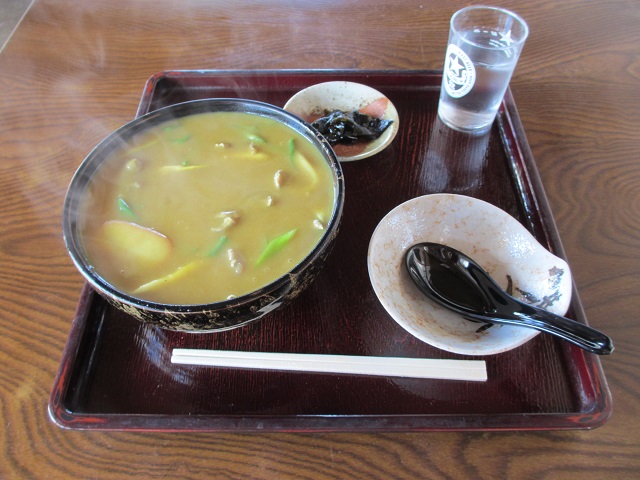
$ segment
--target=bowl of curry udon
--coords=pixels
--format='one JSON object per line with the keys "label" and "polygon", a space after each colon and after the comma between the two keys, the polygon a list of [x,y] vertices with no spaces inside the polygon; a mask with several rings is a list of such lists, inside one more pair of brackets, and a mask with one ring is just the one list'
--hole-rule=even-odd
{"label": "bowl of curry udon", "polygon": [[304,121],[276,106],[245,99],[204,99],[172,105],[141,116],[110,134],[85,158],[70,182],[63,209],[63,233],[66,247],[76,267],[92,287],[111,304],[143,322],[176,331],[209,332],[235,328],[257,320],[290,302],[312,282],[332,249],[338,230],[344,202],[344,182],[341,167],[327,141]]}

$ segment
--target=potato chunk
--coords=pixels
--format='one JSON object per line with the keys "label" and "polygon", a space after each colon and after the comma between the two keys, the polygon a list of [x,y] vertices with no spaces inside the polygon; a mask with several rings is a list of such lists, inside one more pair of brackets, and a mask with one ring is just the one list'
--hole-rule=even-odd
{"label": "potato chunk", "polygon": [[161,262],[168,257],[172,249],[172,243],[166,236],[152,229],[130,222],[115,220],[105,222],[102,226],[101,233],[107,246],[113,253],[115,257],[125,263],[140,267]]}

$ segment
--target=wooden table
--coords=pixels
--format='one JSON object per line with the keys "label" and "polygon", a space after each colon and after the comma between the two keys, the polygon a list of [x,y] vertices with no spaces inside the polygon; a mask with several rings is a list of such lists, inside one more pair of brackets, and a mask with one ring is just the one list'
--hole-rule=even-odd
{"label": "wooden table", "polygon": [[528,432],[297,433],[240,434],[67,431],[51,423],[47,411],[48,400],[83,282],[65,251],[60,228],[62,203],[68,182],[81,160],[105,135],[133,118],[145,80],[156,71],[182,69],[442,69],[450,15],[467,2],[449,1],[245,1],[39,0],[33,5],[0,57],[0,205],[2,229],[0,248],[0,323],[3,333],[0,342],[0,398],[2,426],[0,469],[1,478],[121,478],[129,476],[195,478],[494,478],[633,478],[640,472],[639,356],[637,314],[639,308],[640,268],[640,3],[627,1],[554,0],[493,2],[519,12],[529,23],[531,34],[510,85],[590,324],[612,336],[618,350],[601,360],[614,400],[614,412],[607,424],[593,431]]}

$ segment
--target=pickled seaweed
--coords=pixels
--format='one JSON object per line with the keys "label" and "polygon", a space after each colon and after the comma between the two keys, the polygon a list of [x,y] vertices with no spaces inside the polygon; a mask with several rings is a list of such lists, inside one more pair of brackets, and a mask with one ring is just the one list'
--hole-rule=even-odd
{"label": "pickled seaweed", "polygon": [[340,144],[350,145],[363,140],[373,140],[378,138],[393,122],[393,120],[386,120],[366,115],[357,111],[349,112],[336,111],[326,112],[324,116],[314,121],[311,125],[316,129],[328,140],[331,145]]}

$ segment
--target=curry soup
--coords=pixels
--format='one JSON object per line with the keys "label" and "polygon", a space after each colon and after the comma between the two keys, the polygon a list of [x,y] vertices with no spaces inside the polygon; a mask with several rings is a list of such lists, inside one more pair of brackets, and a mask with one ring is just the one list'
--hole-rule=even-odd
{"label": "curry soup", "polygon": [[305,138],[291,128],[272,119],[247,113],[217,112],[198,114],[162,123],[139,134],[109,156],[93,178],[81,202],[81,235],[88,258],[97,273],[119,290],[138,298],[166,304],[205,304],[236,297],[259,289],[291,270],[318,244],[332,215],[335,201],[332,171],[320,152]]}

